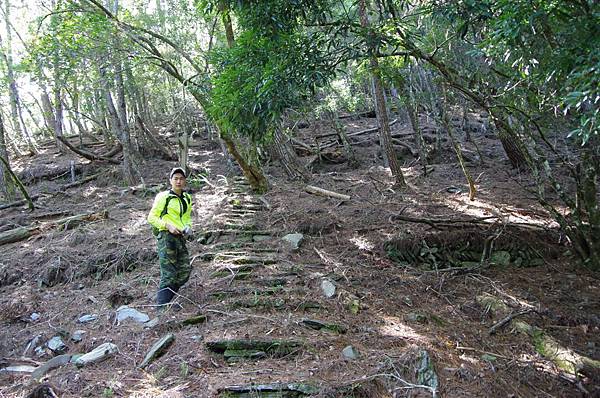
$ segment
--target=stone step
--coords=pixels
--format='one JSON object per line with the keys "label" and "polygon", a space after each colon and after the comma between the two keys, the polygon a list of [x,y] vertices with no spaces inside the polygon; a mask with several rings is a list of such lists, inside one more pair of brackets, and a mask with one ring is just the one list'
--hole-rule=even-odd
{"label": "stone step", "polygon": [[309,319],[305,318],[300,321],[300,324],[304,326],[314,330],[325,331],[334,333],[339,334],[345,334],[347,331],[347,327],[337,324],[332,323],[328,323],[321,321],[313,319]]}
{"label": "stone step", "polygon": [[225,267],[219,269],[211,273],[210,276],[212,278],[216,278],[233,277],[233,279],[244,279],[248,277],[256,268],[262,266],[262,264],[246,264],[241,266],[225,268]]}
{"label": "stone step", "polygon": [[264,352],[265,356],[276,357],[282,357],[295,354],[301,350],[303,346],[301,342],[290,340],[270,340],[236,339],[230,340],[219,340],[205,343],[207,349],[218,354],[223,354],[227,358],[229,354],[238,358],[240,353],[244,351],[251,352]]}
{"label": "stone step", "polygon": [[209,296],[215,298],[219,300],[223,300],[229,298],[244,295],[251,295],[255,297],[260,296],[270,296],[279,293],[283,292],[283,286],[276,286],[268,287],[261,288],[259,287],[240,287],[236,289],[219,290],[209,293]]}
{"label": "stone step", "polygon": [[226,387],[218,391],[220,397],[227,398],[253,398],[257,397],[280,398],[299,398],[318,395],[320,391],[318,388],[312,385],[304,383],[274,383],[264,384],[254,383],[247,385],[239,385]]}

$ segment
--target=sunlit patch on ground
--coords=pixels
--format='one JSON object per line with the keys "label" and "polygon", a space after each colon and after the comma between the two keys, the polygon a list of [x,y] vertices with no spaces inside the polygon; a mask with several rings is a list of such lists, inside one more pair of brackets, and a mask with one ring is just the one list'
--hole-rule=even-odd
{"label": "sunlit patch on ground", "polygon": [[378,329],[382,335],[401,338],[401,339],[405,339],[415,343],[426,343],[428,340],[428,338],[418,333],[412,328],[404,323],[404,321],[398,317],[384,316],[383,318],[384,324]]}

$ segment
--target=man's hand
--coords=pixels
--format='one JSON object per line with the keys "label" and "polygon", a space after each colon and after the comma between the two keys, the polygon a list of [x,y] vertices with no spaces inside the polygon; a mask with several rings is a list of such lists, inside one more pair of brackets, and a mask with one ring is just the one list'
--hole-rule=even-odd
{"label": "man's hand", "polygon": [[166,226],[169,232],[174,235],[181,235],[182,231],[180,230],[176,227],[171,224],[167,223]]}

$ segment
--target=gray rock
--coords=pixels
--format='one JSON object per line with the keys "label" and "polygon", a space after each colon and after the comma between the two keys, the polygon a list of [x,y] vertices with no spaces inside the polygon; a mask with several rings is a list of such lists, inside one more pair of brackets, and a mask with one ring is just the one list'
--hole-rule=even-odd
{"label": "gray rock", "polygon": [[42,346],[37,346],[34,351],[35,353],[38,357],[42,357],[42,356],[46,355],[46,351],[45,350]]}
{"label": "gray rock", "polygon": [[144,324],[144,328],[146,328],[150,329],[158,325],[160,321],[161,320],[157,317],[145,323]]}
{"label": "gray rock", "polygon": [[123,321],[127,319],[132,319],[136,322],[141,323],[147,323],[150,319],[148,315],[140,312],[135,309],[131,308],[127,306],[122,306],[117,309],[116,316],[116,321],[118,325]]}
{"label": "gray rock", "polygon": [[47,347],[53,352],[57,354],[62,354],[66,352],[67,351],[67,347],[60,336],[54,336],[46,343]]}
{"label": "gray rock", "polygon": [[172,343],[174,342],[175,338],[174,334],[168,334],[156,342],[150,349],[142,362],[139,367],[142,369],[149,365],[153,361],[165,353]]}
{"label": "gray rock", "polygon": [[267,241],[272,239],[272,237],[268,235],[254,235],[253,234],[252,239],[254,242],[258,242]]}
{"label": "gray rock", "polygon": [[303,239],[303,234],[297,233],[292,233],[294,234],[289,234],[284,236],[282,239],[290,244],[293,250],[298,250]]}
{"label": "gray rock", "polygon": [[511,256],[509,252],[507,251],[494,251],[490,257],[490,261],[495,264],[502,266],[507,266],[509,265],[511,260]]}
{"label": "gray rock", "polygon": [[87,314],[82,316],[78,319],[79,324],[80,323],[86,323],[94,321],[98,318],[98,316],[94,314]]}
{"label": "gray rock", "polygon": [[37,313],[35,312],[30,315],[30,319],[35,322],[36,321],[40,318],[40,315]]}
{"label": "gray rock", "polygon": [[32,373],[36,368],[35,366],[27,365],[12,365],[14,366],[3,367],[5,368],[0,368],[0,374],[5,373]]}
{"label": "gray rock", "polygon": [[78,342],[82,341],[83,337],[86,333],[86,331],[84,330],[77,330],[75,331],[74,331],[71,337],[71,340],[77,343]]}
{"label": "gray rock", "polygon": [[76,366],[81,367],[94,363],[99,362],[111,356],[116,353],[118,349],[116,345],[111,343],[104,343],[99,346],[93,350],[87,353],[80,356],[74,362]]}
{"label": "gray rock", "polygon": [[336,286],[331,281],[327,279],[323,279],[321,283],[321,288],[323,292],[324,295],[328,298],[330,298],[334,296],[336,291]]}
{"label": "gray rock", "polygon": [[430,387],[434,396],[436,396],[436,392],[439,385],[437,374],[435,372],[433,364],[427,351],[424,350],[419,353],[418,365],[417,370],[417,376],[418,384],[425,385]]}
{"label": "gray rock", "polygon": [[360,356],[359,355],[358,351],[353,346],[349,345],[350,346],[346,346],[342,351],[342,354],[345,359],[352,360],[356,359]]}
{"label": "gray rock", "polygon": [[426,315],[421,313],[411,312],[404,316],[405,321],[409,322],[418,323],[426,323],[428,319]]}
{"label": "gray rock", "polygon": [[46,362],[38,367],[32,372],[31,377],[36,380],[38,380],[43,377],[46,373],[55,368],[66,365],[70,362],[72,355],[67,354],[63,354],[55,357]]}

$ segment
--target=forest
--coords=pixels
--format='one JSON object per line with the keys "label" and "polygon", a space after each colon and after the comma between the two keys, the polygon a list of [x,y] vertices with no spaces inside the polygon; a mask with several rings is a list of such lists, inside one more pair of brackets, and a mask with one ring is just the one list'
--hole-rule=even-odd
{"label": "forest", "polygon": [[[151,397],[174,398],[201,397],[600,397],[600,2],[591,0],[0,0],[0,277],[0,398]],[[193,200],[192,232],[186,237],[192,274],[166,307],[154,301],[163,277],[160,244],[146,221],[156,196],[172,187],[170,170],[183,167],[187,192]]]}

